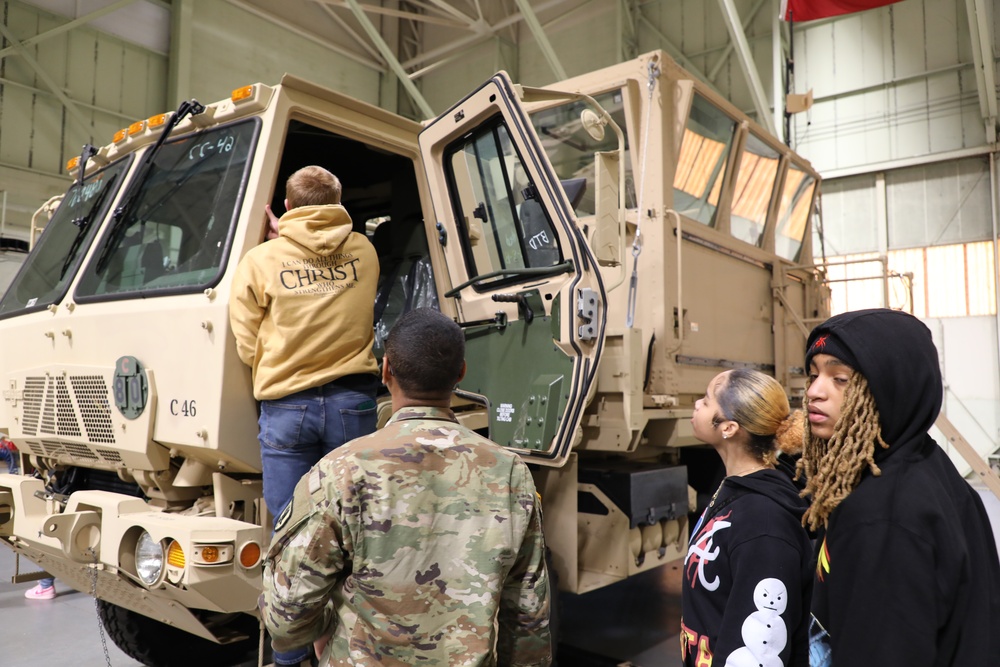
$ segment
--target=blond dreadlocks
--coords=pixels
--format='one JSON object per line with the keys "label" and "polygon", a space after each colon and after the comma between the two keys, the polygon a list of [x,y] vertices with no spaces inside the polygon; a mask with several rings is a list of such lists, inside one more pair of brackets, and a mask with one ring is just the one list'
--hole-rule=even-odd
{"label": "blond dreadlocks", "polygon": [[797,465],[798,475],[805,474],[806,484],[803,494],[812,497],[812,503],[803,518],[803,524],[813,531],[827,525],[830,514],[859,483],[866,466],[877,476],[882,474],[874,459],[876,441],[884,448],[890,447],[881,436],[879,414],[866,379],[858,372],[854,372],[846,388],[843,408],[832,435],[828,441],[812,436],[808,420],[805,425],[803,455]]}

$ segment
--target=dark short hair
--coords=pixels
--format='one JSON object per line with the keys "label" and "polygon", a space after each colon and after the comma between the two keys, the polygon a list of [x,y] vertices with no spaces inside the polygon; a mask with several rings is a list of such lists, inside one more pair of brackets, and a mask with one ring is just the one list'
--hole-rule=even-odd
{"label": "dark short hair", "polygon": [[400,388],[410,397],[438,398],[450,394],[459,379],[464,361],[465,341],[461,328],[451,319],[433,308],[419,308],[403,315],[390,330],[385,342],[385,357]]}

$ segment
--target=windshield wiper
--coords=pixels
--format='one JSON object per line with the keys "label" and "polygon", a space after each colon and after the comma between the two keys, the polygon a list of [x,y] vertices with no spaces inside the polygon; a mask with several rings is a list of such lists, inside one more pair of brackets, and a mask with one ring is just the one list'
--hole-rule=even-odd
{"label": "windshield wiper", "polygon": [[[70,223],[78,228],[76,235],[68,251],[61,270],[59,280],[63,279],[67,271],[72,264],[79,247],[90,228],[95,213],[101,209],[108,192],[114,189],[114,186],[120,174],[115,174],[110,181],[101,191],[87,213],[80,217],[72,219]],[[81,182],[78,187],[83,187]]]}
{"label": "windshield wiper", "polygon": [[193,116],[200,114],[205,110],[205,106],[193,99],[181,103],[177,110],[167,122],[153,146],[146,153],[136,175],[129,183],[119,205],[115,210],[113,216],[113,226],[103,246],[95,267],[97,273],[102,272],[110,258],[111,250],[116,247],[124,231],[124,222],[129,211],[137,198],[142,185],[152,169],[153,160],[164,142],[174,128],[189,115]]}

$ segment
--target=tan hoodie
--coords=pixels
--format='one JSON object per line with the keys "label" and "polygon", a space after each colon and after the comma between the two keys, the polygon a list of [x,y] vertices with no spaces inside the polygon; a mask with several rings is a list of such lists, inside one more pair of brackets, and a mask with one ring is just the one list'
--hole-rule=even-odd
{"label": "tan hoodie", "polygon": [[273,400],[353,374],[379,372],[373,352],[373,311],[379,272],[377,253],[365,236],[352,231],[352,220],[343,205],[302,206],[289,211],[279,220],[279,237],[251,249],[240,261],[233,282],[229,317],[241,359],[252,368],[255,397],[259,400]]}

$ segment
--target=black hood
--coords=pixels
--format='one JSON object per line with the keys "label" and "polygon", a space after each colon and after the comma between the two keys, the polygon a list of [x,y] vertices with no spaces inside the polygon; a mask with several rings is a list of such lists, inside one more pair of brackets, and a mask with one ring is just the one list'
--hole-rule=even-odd
{"label": "black hood", "polygon": [[800,521],[809,503],[799,496],[799,491],[794,485],[788,475],[778,470],[766,469],[750,475],[727,477],[725,482],[771,498]]}
{"label": "black hood", "polygon": [[890,455],[909,442],[921,442],[939,414],[943,398],[942,378],[936,349],[929,329],[918,319],[907,313],[885,309],[872,309],[845,313],[831,318],[813,330],[808,341],[807,364],[814,354],[823,352],[825,347],[819,339],[824,336],[834,344],[828,349],[845,348],[853,359],[841,359],[863,375],[867,381],[880,414],[882,437],[890,446],[890,450],[876,449],[876,461]]}

